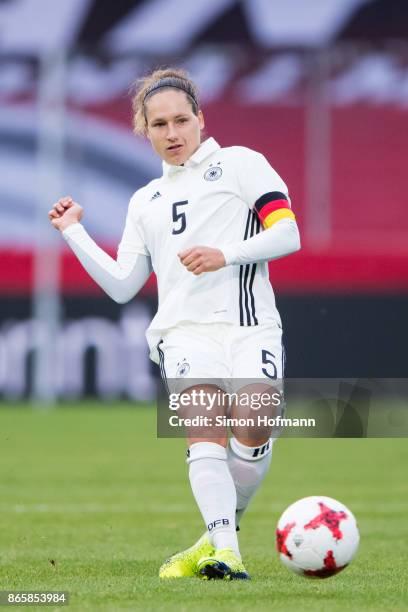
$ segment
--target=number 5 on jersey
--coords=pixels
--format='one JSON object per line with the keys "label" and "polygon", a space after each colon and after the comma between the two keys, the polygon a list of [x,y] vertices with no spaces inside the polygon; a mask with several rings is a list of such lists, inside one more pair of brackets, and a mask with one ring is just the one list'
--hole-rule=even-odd
{"label": "number 5 on jersey", "polygon": [[181,201],[173,203],[172,207],[173,227],[172,234],[175,235],[183,233],[186,228],[186,213],[180,208],[188,204],[187,200]]}

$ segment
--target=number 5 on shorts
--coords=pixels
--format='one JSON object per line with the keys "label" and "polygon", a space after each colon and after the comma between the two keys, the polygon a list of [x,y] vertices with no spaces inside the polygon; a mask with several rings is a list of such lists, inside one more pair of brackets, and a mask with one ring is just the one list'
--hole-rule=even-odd
{"label": "number 5 on shorts", "polygon": [[262,370],[263,374],[269,378],[274,380],[277,379],[277,368],[274,361],[275,355],[269,351],[262,349],[262,363],[270,367],[269,368],[263,367]]}

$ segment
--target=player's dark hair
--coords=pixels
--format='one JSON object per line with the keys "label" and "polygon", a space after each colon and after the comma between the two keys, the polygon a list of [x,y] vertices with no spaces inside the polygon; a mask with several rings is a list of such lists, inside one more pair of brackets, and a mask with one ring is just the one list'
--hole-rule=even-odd
{"label": "player's dark hair", "polygon": [[180,69],[169,68],[156,70],[151,74],[140,79],[136,83],[136,92],[132,100],[133,118],[133,125],[135,133],[140,134],[145,132],[147,126],[145,105],[152,96],[157,93],[165,90],[174,88],[185,92],[187,98],[191,105],[193,113],[197,116],[199,109],[198,93],[197,88],[186,72]]}

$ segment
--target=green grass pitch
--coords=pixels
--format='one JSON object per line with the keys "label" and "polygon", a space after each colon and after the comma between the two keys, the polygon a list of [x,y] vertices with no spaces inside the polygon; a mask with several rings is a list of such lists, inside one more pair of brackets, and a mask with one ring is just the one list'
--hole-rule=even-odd
{"label": "green grass pitch", "polygon": [[[271,471],[242,523],[240,542],[245,563],[253,578],[251,582],[204,582],[197,579],[158,581],[158,567],[169,554],[188,546],[203,532],[203,525],[189,487],[183,440],[156,439],[155,409],[121,404],[102,408],[96,404],[81,404],[49,411],[29,409],[23,406],[0,407],[0,590],[68,590],[72,596],[69,606],[60,610],[204,610],[317,610],[334,612],[348,610],[407,610],[408,530],[408,445],[405,439],[282,439],[275,446]],[[292,574],[279,562],[274,546],[274,531],[279,514],[294,500],[312,494],[321,494],[338,498],[355,513],[360,527],[361,545],[355,561],[344,572],[328,580],[305,579]]]}

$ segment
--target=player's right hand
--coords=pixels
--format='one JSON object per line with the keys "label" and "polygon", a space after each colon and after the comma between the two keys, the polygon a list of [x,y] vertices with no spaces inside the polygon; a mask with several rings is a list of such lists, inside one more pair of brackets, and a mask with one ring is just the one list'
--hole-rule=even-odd
{"label": "player's right hand", "polygon": [[72,224],[77,223],[82,219],[83,213],[83,208],[73,200],[69,195],[65,197],[61,198],[55,203],[50,211],[49,210],[48,216],[53,226],[60,231],[63,231]]}

